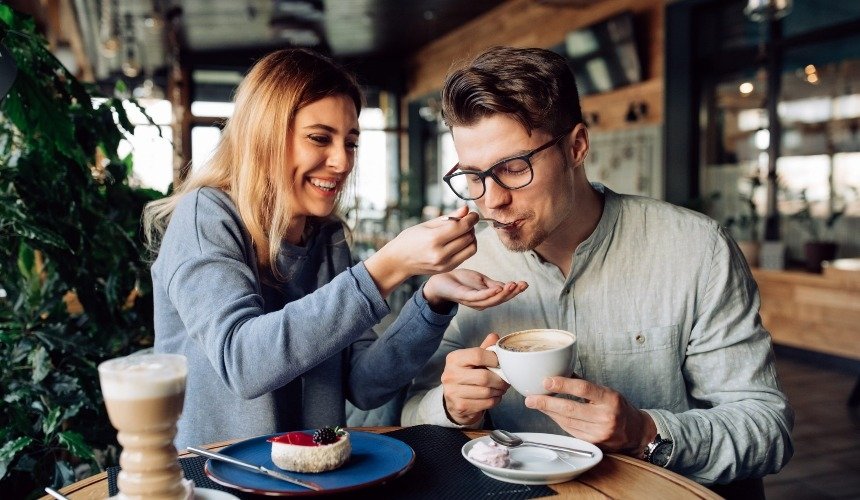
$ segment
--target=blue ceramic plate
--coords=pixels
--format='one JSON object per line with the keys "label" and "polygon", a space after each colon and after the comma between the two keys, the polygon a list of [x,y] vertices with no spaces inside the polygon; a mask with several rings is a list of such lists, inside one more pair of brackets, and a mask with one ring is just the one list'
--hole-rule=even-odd
{"label": "blue ceramic plate", "polygon": [[[207,460],[204,472],[216,483],[243,491],[270,496],[287,496],[322,495],[362,488],[383,483],[400,476],[410,469],[415,459],[415,451],[403,442],[388,436],[358,431],[349,431],[352,449],[351,458],[341,467],[331,471],[319,473],[299,473],[283,471],[298,478],[314,482],[322,486],[324,490],[314,491],[273,478],[248,471],[224,462]],[[253,438],[230,445],[222,449],[220,453],[257,465],[281,472],[271,461],[271,444],[266,441],[277,434]]]}

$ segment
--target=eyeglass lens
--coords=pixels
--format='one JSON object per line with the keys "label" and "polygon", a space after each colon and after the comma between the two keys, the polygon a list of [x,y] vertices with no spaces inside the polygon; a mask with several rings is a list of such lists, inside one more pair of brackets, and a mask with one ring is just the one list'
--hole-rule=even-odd
{"label": "eyeglass lens", "polygon": [[[492,177],[503,187],[509,189],[517,189],[525,186],[532,181],[532,167],[525,159],[515,158],[496,165],[490,172],[488,177]],[[464,199],[478,199],[485,193],[485,180],[480,173],[459,172],[451,177],[449,183],[455,194]]]}

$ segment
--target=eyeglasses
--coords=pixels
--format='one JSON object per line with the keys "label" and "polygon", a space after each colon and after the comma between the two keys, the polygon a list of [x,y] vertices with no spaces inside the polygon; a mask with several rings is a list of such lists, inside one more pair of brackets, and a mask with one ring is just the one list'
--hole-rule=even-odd
{"label": "eyeglasses", "polygon": [[521,189],[531,183],[534,177],[531,158],[538,153],[556,144],[569,133],[566,132],[535,149],[523,155],[505,159],[480,172],[461,171],[457,172],[459,164],[455,166],[443,176],[443,179],[457,196],[464,200],[475,200],[481,198],[486,192],[485,179],[490,176],[499,186],[509,190]]}

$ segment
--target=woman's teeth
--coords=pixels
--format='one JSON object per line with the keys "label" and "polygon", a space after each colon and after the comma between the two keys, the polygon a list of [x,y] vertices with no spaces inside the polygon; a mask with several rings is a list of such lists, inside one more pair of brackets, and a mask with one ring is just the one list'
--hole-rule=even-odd
{"label": "woman's teeth", "polygon": [[319,188],[326,190],[333,190],[338,184],[334,181],[329,181],[317,179],[310,179],[311,184]]}

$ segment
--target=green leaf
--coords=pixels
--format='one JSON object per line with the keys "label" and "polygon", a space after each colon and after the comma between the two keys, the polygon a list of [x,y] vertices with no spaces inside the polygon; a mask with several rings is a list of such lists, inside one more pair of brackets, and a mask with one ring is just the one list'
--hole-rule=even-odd
{"label": "green leaf", "polygon": [[12,441],[5,443],[0,449],[0,479],[3,479],[7,473],[8,467],[12,462],[17,454],[31,444],[34,441],[28,437],[20,437]]}
{"label": "green leaf", "polygon": [[19,248],[17,265],[21,274],[25,279],[30,280],[35,268],[35,254],[31,248],[22,244]]}
{"label": "green leaf", "polygon": [[58,407],[53,407],[49,412],[43,419],[42,426],[42,431],[45,436],[49,438],[55,431],[60,422],[60,418],[62,413],[61,409]]}
{"label": "green leaf", "polygon": [[32,367],[32,382],[37,383],[41,382],[50,372],[53,366],[51,362],[50,357],[47,351],[43,346],[39,346],[31,353],[28,359]]}
{"label": "green leaf", "polygon": [[[92,460],[94,448],[101,450],[116,437],[100,399],[96,366],[106,358],[125,355],[152,344],[152,285],[140,232],[140,213],[146,202],[164,195],[135,188],[127,180],[131,160],[116,154],[126,128],[131,129],[121,98],[111,96],[94,106],[93,97],[104,97],[95,85],[78,82],[50,53],[32,18],[14,11],[0,0],[0,39],[15,60],[20,77],[0,105],[0,286],[4,291],[0,303],[0,443],[4,447],[3,476],[8,476],[11,468],[36,484],[44,485],[53,469],[56,477],[69,476],[70,464],[79,463],[64,451]],[[63,298],[73,289],[85,312],[71,316]],[[94,176],[93,166],[101,167],[108,162],[114,179],[104,180]],[[142,292],[131,308],[122,307],[129,292],[136,285]]]}
{"label": "green leaf", "polygon": [[94,460],[95,458],[92,448],[86,444],[81,434],[74,431],[65,431],[57,434],[59,443],[69,451],[73,455],[82,459],[89,460]]}

